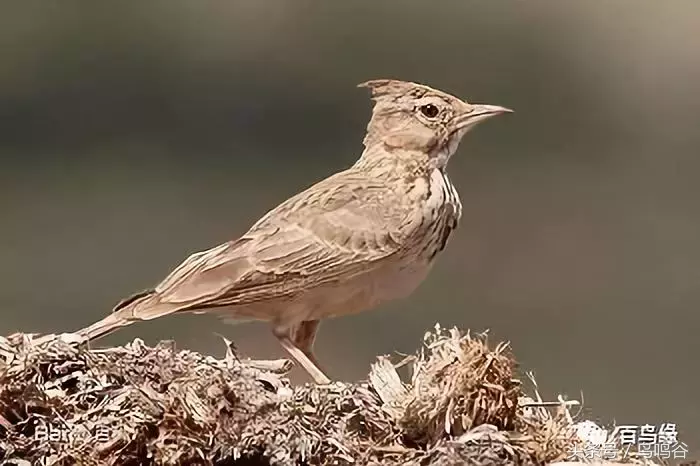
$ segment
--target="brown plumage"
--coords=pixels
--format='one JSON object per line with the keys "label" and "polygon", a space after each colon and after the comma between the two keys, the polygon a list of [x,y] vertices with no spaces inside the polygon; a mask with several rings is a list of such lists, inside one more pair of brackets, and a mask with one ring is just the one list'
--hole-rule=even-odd
{"label": "brown plumage", "polygon": [[264,320],[272,323],[273,333],[288,352],[319,383],[328,383],[329,379],[320,368],[311,350],[320,319],[368,310],[382,302],[406,296],[415,289],[427,274],[436,256],[445,246],[461,215],[461,205],[456,190],[446,175],[446,165],[464,134],[478,122],[509,110],[502,107],[469,104],[453,96],[419,84],[393,80],[375,80],[359,85],[371,89],[375,104],[364,141],[365,149],[355,165],[321,181],[284,202],[266,214],[240,238],[192,255],[152,290],[140,293],[120,303],[110,316],[78,332],[88,339],[95,339],[131,323],[181,312],[212,312],[229,319]]}

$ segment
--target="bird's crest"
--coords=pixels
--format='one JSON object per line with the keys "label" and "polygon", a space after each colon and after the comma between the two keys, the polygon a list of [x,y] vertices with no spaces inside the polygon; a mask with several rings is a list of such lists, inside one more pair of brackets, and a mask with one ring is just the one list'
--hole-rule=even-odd
{"label": "bird's crest", "polygon": [[426,86],[417,83],[392,79],[378,79],[371,80],[358,84],[358,88],[368,88],[371,92],[371,98],[375,100],[390,96],[410,96],[418,98],[428,92],[433,90]]}

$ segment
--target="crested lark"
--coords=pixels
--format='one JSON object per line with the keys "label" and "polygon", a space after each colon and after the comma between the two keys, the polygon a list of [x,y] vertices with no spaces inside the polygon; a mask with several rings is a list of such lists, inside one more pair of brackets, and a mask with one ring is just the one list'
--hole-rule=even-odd
{"label": "crested lark", "polygon": [[375,104],[364,141],[364,152],[354,165],[321,181],[284,202],[266,214],[240,238],[190,256],[153,289],[140,293],[121,302],[109,316],[78,332],[87,339],[93,339],[135,322],[182,312],[212,312],[231,319],[271,321],[273,333],[287,352],[319,384],[331,382],[316,362],[312,347],[321,319],[368,310],[382,302],[406,296],[423,280],[457,224],[461,214],[461,204],[455,188],[447,177],[446,166],[464,134],[482,120],[511,110],[499,106],[470,104],[446,93],[418,84],[394,80],[374,80],[359,85],[369,88]]}

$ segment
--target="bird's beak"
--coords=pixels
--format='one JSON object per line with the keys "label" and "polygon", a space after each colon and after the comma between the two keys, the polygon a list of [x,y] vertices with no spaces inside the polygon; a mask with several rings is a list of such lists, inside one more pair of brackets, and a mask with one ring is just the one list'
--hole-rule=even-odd
{"label": "bird's beak", "polygon": [[456,119],[456,130],[464,130],[494,116],[505,113],[511,113],[514,111],[504,107],[494,105],[478,104],[466,104],[465,111]]}

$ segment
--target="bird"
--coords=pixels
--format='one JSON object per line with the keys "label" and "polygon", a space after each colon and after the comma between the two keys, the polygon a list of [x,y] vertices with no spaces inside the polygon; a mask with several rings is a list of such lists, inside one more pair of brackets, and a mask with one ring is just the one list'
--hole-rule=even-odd
{"label": "bird", "polygon": [[447,174],[447,165],[464,135],[481,121],[513,110],[495,105],[473,104],[427,85],[394,79],[374,79],[358,85],[369,90],[373,108],[363,141],[364,149],[353,165],[320,181],[288,199],[265,214],[240,237],[191,255],[153,288],[136,294],[118,303],[111,314],[76,333],[84,340],[91,341],[133,323],[181,313],[211,313],[229,322],[257,320],[270,322],[273,334],[292,359],[318,384],[330,384],[331,380],[318,362],[312,347],[322,319],[358,313],[411,294],[426,277],[460,220],[462,207],[458,193]]}

